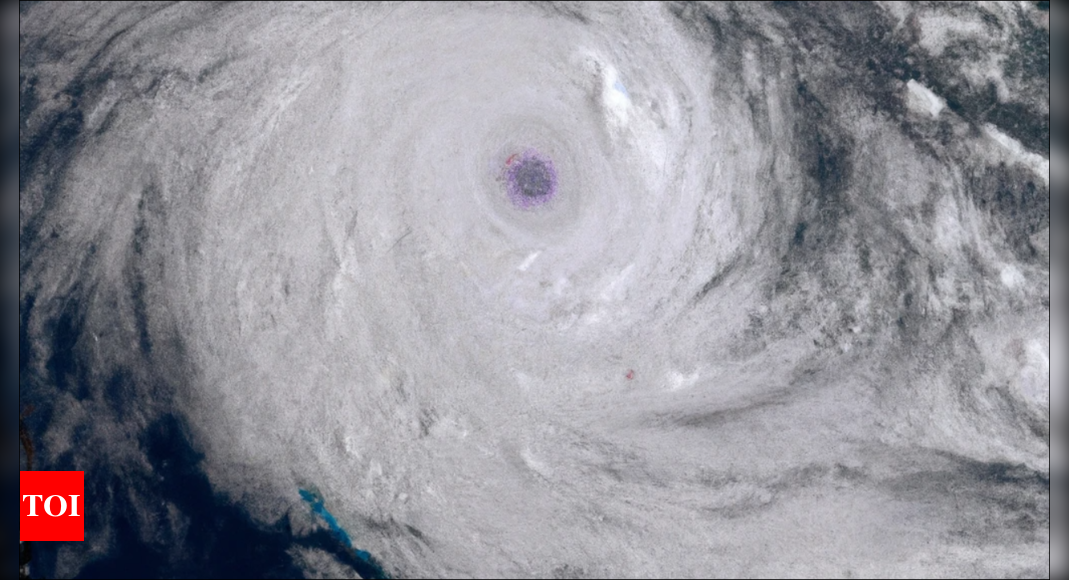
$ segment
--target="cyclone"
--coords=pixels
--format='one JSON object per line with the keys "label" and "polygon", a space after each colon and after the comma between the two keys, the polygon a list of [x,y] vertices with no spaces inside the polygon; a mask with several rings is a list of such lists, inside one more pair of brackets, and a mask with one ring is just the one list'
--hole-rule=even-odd
{"label": "cyclone", "polygon": [[[248,551],[197,531],[224,528],[274,554],[241,562],[240,574],[403,576],[695,576],[1020,573],[1042,570],[1050,465],[1049,152],[1037,146],[1050,115],[1036,75],[1008,65],[1046,22],[1032,5],[914,8],[854,8],[638,3],[82,6],[44,3],[20,13],[20,402],[37,469],[82,469],[100,507],[82,546],[38,548],[33,565],[50,577],[116,571],[140,549],[152,575],[226,574],[224,550]],[[968,100],[989,90],[948,48],[965,33],[1004,51],[997,104]],[[949,28],[945,22],[989,22],[1000,26]]]}

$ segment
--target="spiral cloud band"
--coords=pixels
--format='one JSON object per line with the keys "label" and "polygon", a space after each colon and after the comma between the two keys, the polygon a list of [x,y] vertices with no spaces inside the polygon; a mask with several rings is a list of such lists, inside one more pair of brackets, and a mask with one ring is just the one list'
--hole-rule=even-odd
{"label": "spiral cloud band", "polygon": [[32,5],[20,13],[20,397],[34,468],[86,471],[85,545],[36,546],[30,574],[68,576],[136,569],[147,575],[582,576],[1048,575],[1050,446],[1049,55],[1046,13],[1033,5],[861,6],[654,4],[316,4]]}

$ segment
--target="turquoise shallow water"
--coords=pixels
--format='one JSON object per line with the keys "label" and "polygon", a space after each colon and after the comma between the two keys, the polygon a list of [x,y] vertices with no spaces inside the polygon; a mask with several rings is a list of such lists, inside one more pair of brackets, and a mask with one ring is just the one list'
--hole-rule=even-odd
{"label": "turquoise shallow water", "polygon": [[323,498],[316,492],[303,489],[299,489],[300,497],[312,508],[312,513],[322,519],[336,538],[351,550],[357,558],[367,564],[367,569],[357,570],[363,578],[388,578],[388,576],[374,559],[369,552],[355,548],[349,535],[341,526],[333,515],[325,506]]}

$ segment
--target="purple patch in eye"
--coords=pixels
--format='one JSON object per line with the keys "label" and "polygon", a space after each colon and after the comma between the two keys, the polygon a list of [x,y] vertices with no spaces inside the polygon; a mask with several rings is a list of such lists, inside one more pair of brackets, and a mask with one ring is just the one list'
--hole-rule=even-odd
{"label": "purple patch in eye", "polygon": [[555,196],[557,189],[557,174],[551,160],[532,150],[528,150],[522,153],[510,156],[506,162],[505,172],[507,193],[513,204],[524,209],[530,209],[544,204]]}

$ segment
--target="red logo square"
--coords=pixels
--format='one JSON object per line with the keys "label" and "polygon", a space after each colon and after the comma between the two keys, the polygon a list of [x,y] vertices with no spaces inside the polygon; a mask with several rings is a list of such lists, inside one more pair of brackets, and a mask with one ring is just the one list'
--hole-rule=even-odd
{"label": "red logo square", "polygon": [[84,471],[20,471],[20,541],[84,541]]}

